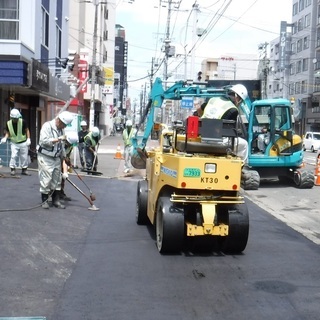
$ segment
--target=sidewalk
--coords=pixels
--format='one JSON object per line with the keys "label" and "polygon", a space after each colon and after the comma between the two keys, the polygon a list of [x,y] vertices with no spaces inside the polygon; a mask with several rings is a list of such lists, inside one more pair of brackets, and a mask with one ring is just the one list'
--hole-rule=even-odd
{"label": "sidewalk", "polygon": [[[129,179],[127,178],[136,179],[142,179],[145,174],[145,170],[134,169],[128,174],[124,174],[124,159],[116,159],[115,156],[117,151],[117,147],[120,146],[122,157],[124,149],[121,133],[116,135],[104,137],[101,141],[98,151],[98,171],[103,174],[100,176],[94,176],[102,178]],[[78,149],[75,147],[75,154],[73,155],[71,160],[78,174],[86,174],[83,172],[81,172],[81,167],[79,157]],[[38,167],[36,158],[29,165],[29,171],[37,171]],[[10,174],[10,169],[6,166],[0,166],[0,173],[8,175]],[[159,142],[149,140],[147,149],[156,146]],[[18,175],[20,170],[17,170]]]}

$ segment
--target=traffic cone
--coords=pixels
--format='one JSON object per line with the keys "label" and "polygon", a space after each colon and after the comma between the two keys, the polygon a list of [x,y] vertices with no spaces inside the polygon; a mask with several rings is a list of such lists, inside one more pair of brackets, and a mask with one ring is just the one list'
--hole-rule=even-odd
{"label": "traffic cone", "polygon": [[123,159],[121,152],[121,148],[119,143],[116,150],[116,153],[114,159]]}
{"label": "traffic cone", "polygon": [[320,186],[320,158],[318,158],[317,161],[315,169],[315,174],[314,172],[315,178],[315,183],[313,183],[317,186]]}

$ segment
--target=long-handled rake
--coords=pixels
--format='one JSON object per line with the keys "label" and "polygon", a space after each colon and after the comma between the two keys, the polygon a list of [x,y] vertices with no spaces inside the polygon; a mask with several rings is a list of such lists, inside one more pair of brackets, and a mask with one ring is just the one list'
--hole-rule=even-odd
{"label": "long-handled rake", "polygon": [[91,201],[95,201],[96,199],[96,198],[89,186],[88,186],[82,178],[80,174],[76,171],[73,165],[71,165],[71,167],[77,176],[83,183],[86,186],[90,193],[90,197]]}
{"label": "long-handled rake", "polygon": [[91,197],[87,197],[87,195],[74,183],[68,178],[65,179],[78,191],[87,199],[91,206],[91,207],[87,208],[90,210],[96,211],[100,210],[100,209],[96,207],[93,203],[93,201],[89,198]]}

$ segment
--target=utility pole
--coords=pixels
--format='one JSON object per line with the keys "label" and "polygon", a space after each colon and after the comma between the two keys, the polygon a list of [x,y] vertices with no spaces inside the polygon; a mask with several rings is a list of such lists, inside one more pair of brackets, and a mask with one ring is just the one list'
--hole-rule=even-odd
{"label": "utility pole", "polygon": [[262,58],[262,67],[261,71],[262,85],[262,91],[263,91],[261,96],[266,99],[267,97],[267,86],[269,62],[270,62],[267,58],[267,49],[268,43],[266,42],[261,44],[260,44],[258,49],[260,50],[260,58]]}
{"label": "utility pole", "polygon": [[96,63],[97,43],[97,38],[98,10],[99,0],[94,0],[93,5],[94,3],[95,9],[94,18],[94,22],[93,43],[92,59],[91,78],[91,99],[90,104],[89,123],[89,130],[91,130],[94,126],[95,106],[95,95],[96,75]]}
{"label": "utility pole", "polygon": [[195,75],[195,47],[197,36],[197,26],[199,5],[195,2],[192,7],[193,15],[193,21],[192,40],[192,46],[191,51],[192,49],[191,56],[191,62],[190,75],[190,79],[194,80],[196,78]]}
{"label": "utility pole", "polygon": [[[171,41],[170,38],[170,26],[171,14],[171,10],[172,0],[169,0],[168,3],[168,12],[166,28],[166,33],[164,42],[165,46],[165,50],[164,65],[164,88],[167,89],[168,69],[168,62],[170,46]],[[161,123],[164,123],[164,120],[165,108],[161,108]]]}
{"label": "utility pole", "polygon": [[150,82],[150,89],[152,89],[153,83],[154,69],[154,57],[152,57],[151,67]]}
{"label": "utility pole", "polygon": [[168,3],[168,12],[166,28],[166,37],[164,42],[165,44],[165,51],[164,68],[164,72],[165,88],[167,88],[167,82],[166,82],[168,78],[168,62],[170,46],[171,41],[170,38],[170,26],[171,14],[171,10],[172,0],[169,0]]}

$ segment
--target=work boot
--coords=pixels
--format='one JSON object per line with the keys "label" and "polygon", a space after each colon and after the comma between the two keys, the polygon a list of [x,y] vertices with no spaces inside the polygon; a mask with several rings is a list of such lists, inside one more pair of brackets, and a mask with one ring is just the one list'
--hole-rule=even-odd
{"label": "work boot", "polygon": [[21,176],[22,175],[29,176],[32,175],[27,172],[27,168],[22,168]]}
{"label": "work boot", "polygon": [[61,209],[65,209],[65,207],[60,201],[60,190],[55,190],[52,195],[52,204],[57,208]]}
{"label": "work boot", "polygon": [[49,209],[48,198],[48,194],[43,194],[43,193],[41,194],[42,200],[42,208],[47,209]]}
{"label": "work boot", "polygon": [[60,195],[60,199],[66,201],[71,201],[72,200],[70,196],[69,198],[64,192],[64,191],[61,190]]}
{"label": "work boot", "polygon": [[11,168],[11,174],[10,172],[11,176],[15,176],[16,173],[15,168]]}

